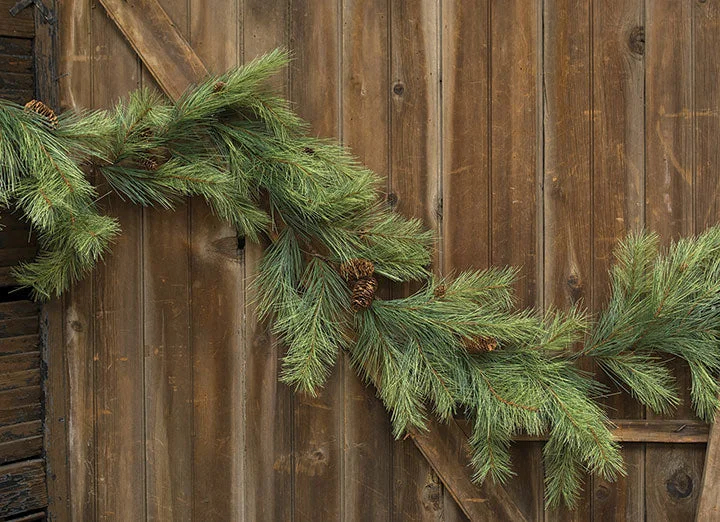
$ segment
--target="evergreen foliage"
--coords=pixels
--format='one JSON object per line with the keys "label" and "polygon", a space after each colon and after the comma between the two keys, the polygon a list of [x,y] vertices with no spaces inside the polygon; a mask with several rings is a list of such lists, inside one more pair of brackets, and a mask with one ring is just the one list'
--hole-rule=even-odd
{"label": "evergreen foliage", "polygon": [[[436,280],[429,271],[433,238],[420,222],[394,213],[378,198],[378,176],[359,165],[340,145],[307,136],[306,125],[266,85],[267,77],[286,64],[288,56],[278,51],[193,87],[175,105],[151,91],[137,91],[113,110],[62,114],[58,121],[8,102],[0,102],[0,204],[25,216],[38,235],[41,250],[36,260],[18,267],[15,277],[41,300],[60,294],[97,264],[120,231],[116,220],[103,214],[99,202],[108,188],[135,204],[170,208],[187,197],[202,196],[219,216],[253,241],[265,237],[269,242],[256,279],[259,315],[273,321],[273,331],[288,347],[280,379],[309,394],[324,384],[342,349],[358,373],[375,386],[379,396],[390,412],[395,436],[422,428],[429,414],[444,420],[464,413],[474,426],[470,442],[476,479],[506,480],[512,474],[508,447],[516,433],[549,434],[544,450],[548,504],[575,503],[585,469],[611,480],[624,470],[618,446],[612,439],[605,413],[594,400],[607,391],[574,365],[578,355],[592,356],[609,375],[655,411],[666,412],[680,401],[667,363],[670,356],[686,360],[692,370],[692,401],[701,417],[710,420],[718,407],[718,305],[720,265],[720,229],[713,229],[695,239],[680,240],[661,256],[652,233],[630,237],[618,247],[610,303],[594,325],[580,308],[544,314],[516,309],[512,289],[516,270],[496,268],[460,274],[449,280]],[[375,274],[396,282],[424,281],[423,288],[409,297],[387,300],[375,298],[366,310],[352,310],[350,288],[340,267],[355,260],[370,260]],[[585,339],[585,347],[577,354],[572,346]],[[470,350],[468,346],[485,346],[487,351]]]}

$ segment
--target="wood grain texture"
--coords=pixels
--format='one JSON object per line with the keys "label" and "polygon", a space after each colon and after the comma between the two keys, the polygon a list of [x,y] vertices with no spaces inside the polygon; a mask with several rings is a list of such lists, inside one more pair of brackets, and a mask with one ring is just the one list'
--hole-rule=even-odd
{"label": "wood grain texture", "polygon": [[[717,200],[720,189],[720,88],[720,62],[706,49],[716,49],[720,43],[720,5],[716,2],[698,2],[693,4],[691,13],[694,38],[691,49],[694,81],[692,97],[693,105],[689,113],[692,124],[694,144],[693,164],[694,168],[695,222],[696,231],[700,232],[720,220],[720,207]],[[717,417],[711,430],[704,462],[703,473],[696,516],[698,522],[709,522],[720,518],[720,431]]]}
{"label": "wood grain texture", "polygon": [[[66,352],[68,398],[67,424],[69,489],[68,494],[69,513],[67,520],[96,520],[96,454],[97,440],[95,434],[95,372],[94,341],[95,335],[94,311],[95,303],[93,275],[73,287],[64,300],[63,338],[58,348]],[[92,62],[94,52],[92,40],[91,3],[86,1],[74,2],[60,2],[57,9],[59,50],[58,80],[60,108],[66,110],[93,106],[93,88],[94,74]],[[49,371],[51,375],[64,370],[56,364]],[[59,516],[59,512],[52,508],[52,516]]]}
{"label": "wood grain texture", "polygon": [[[113,194],[104,199],[105,212],[118,218],[123,230],[114,245],[112,252],[95,271],[96,279],[93,291],[95,300],[93,356],[95,365],[94,386],[96,449],[96,463],[97,517],[125,520],[140,520],[146,517],[145,439],[144,358],[142,259],[142,209]],[[94,9],[91,14],[93,55],[93,106],[110,107],[119,99],[140,86],[140,62],[118,29],[102,9]]]}
{"label": "wood grain texture", "polygon": [[[296,392],[294,403],[294,480],[293,521],[332,521],[342,519],[343,482],[342,478],[344,438],[343,407],[344,400],[343,375],[344,366],[338,354],[338,364],[316,397]],[[291,3],[289,37],[295,58],[289,69],[289,96],[300,116],[310,123],[310,134],[319,136],[336,137],[340,134],[340,92],[341,86],[339,26],[340,2],[334,1],[323,2],[295,0]]]}
{"label": "wood grain texture", "polygon": [[[381,175],[387,176],[389,165],[389,56],[388,3],[384,0],[361,1],[344,0],[342,4],[342,53],[341,132],[342,140],[363,163]],[[344,419],[343,484],[344,491],[343,506],[345,520],[389,520],[391,512],[392,437],[388,415],[373,387],[366,386],[351,367],[349,357],[345,355],[342,364],[344,402],[342,406]],[[381,188],[388,192],[387,177]]]}
{"label": "wood grain texture", "polygon": [[[646,137],[646,227],[658,232],[663,244],[694,232],[694,207],[693,126],[695,119],[693,115],[692,60],[692,3],[655,0],[646,4],[645,15],[647,22],[645,39],[646,87],[645,113]],[[701,446],[661,446],[649,443],[646,452],[646,517],[659,520],[693,519],[697,505],[704,453]],[[694,418],[689,392],[691,383],[689,370],[685,364],[676,362],[672,365],[683,402],[671,416],[680,419]],[[648,410],[646,418],[661,418]]]}
{"label": "wood grain texture", "polygon": [[45,484],[45,475],[44,464],[41,458],[22,462],[0,466],[0,498],[4,499],[0,506],[0,516],[8,517],[32,510],[44,508],[47,504],[47,496]]}
{"label": "wood grain texture", "polygon": [[[245,310],[246,368],[246,419],[250,419],[246,436],[246,463],[247,477],[252,478],[245,481],[245,517],[247,521],[272,522],[276,520],[291,520],[294,476],[293,427],[293,396],[291,390],[277,380],[282,351],[270,333],[268,324],[258,322],[252,303],[255,298],[253,288],[247,287],[246,292]],[[248,61],[279,46],[288,46],[288,5],[283,2],[269,4],[263,0],[245,0],[243,16],[243,34],[244,60]],[[249,276],[255,272],[262,256],[262,245],[248,245],[245,250],[245,277]],[[273,80],[273,85],[286,95],[288,91],[288,74],[281,74]]]}
{"label": "wood grain texture", "polygon": [[[190,311],[191,301],[190,278],[190,249],[188,204],[182,204],[172,211],[146,207],[143,212],[143,292],[144,320],[143,325],[145,366],[144,370],[146,485],[147,518],[153,520],[170,519],[180,521],[192,520],[194,478],[193,471],[193,430],[187,429],[194,421],[193,382],[193,348],[190,342]],[[175,29],[185,37],[189,34],[190,25],[188,3],[183,0],[164,0],[159,3],[171,19]],[[149,72],[145,68],[142,72],[142,87],[157,88]]]}
{"label": "wood grain texture", "polygon": [[[245,425],[255,420],[246,417],[244,401],[245,366],[244,319],[246,285],[245,281],[244,256],[236,231],[229,225],[218,220],[203,201],[197,199],[190,201],[190,260],[191,270],[190,309],[191,341],[193,348],[193,395],[194,413],[192,518],[196,520],[242,520],[244,504],[245,446]],[[219,73],[240,63],[242,44],[238,25],[240,21],[240,4],[236,2],[218,2],[211,8],[202,3],[190,3],[190,33],[193,48],[212,72]]]}
{"label": "wood grain texture", "polygon": [[9,12],[12,7],[17,3],[17,0],[0,0],[0,32],[0,36],[21,37],[31,39],[35,34],[34,8],[31,6],[19,12],[16,16],[12,16]]}
{"label": "wood grain texture", "polygon": [[203,79],[207,73],[205,66],[187,42],[175,28],[172,21],[157,0],[140,0],[130,3],[120,0],[99,0],[109,15],[120,29],[163,90],[175,99],[187,89],[189,80],[194,83]]}
{"label": "wood grain texture", "polygon": [[[592,311],[599,311],[609,296],[609,269],[612,263],[612,252],[618,240],[629,232],[638,230],[644,225],[644,55],[642,46],[643,2],[639,0],[615,0],[607,4],[593,3],[592,19],[593,43],[592,66],[592,162],[593,255],[592,260],[593,283]],[[592,511],[595,519],[622,519],[635,520],[644,518],[645,507],[642,493],[644,489],[644,447],[630,446],[622,449],[628,475],[611,483],[595,476],[592,483]],[[610,386],[612,394],[605,402],[613,416],[621,418],[642,418],[643,409],[627,395],[618,392],[609,379],[599,373],[598,378]]]}
{"label": "wood grain texture", "polygon": [[[391,0],[389,24],[390,36],[390,85],[387,94],[390,98],[390,149],[389,186],[398,211],[405,215],[422,219],[426,226],[439,232],[441,224],[439,210],[440,186],[440,130],[439,33],[440,9],[438,3],[417,1],[407,2]],[[454,503],[444,501],[447,493],[434,471],[410,440],[395,441],[393,448],[393,487],[392,519],[411,520],[462,519],[462,513]],[[410,284],[402,288],[393,288],[393,295],[398,297],[413,289]],[[439,251],[435,253],[434,266],[439,269]]]}
{"label": "wood grain texture", "polygon": [[487,482],[479,487],[472,482],[467,463],[469,448],[466,442],[467,435],[456,422],[452,421],[446,424],[435,422],[428,423],[428,430],[423,432],[413,431],[411,437],[423,455],[432,466],[442,482],[469,520],[476,521],[510,520],[521,522],[528,520],[523,512],[519,508],[514,499],[503,486]]}

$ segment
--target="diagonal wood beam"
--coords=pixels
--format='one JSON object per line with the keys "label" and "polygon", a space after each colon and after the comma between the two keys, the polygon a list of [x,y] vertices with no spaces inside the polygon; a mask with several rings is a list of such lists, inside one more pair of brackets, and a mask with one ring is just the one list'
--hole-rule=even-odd
{"label": "diagonal wood beam", "polygon": [[[176,100],[190,85],[198,83],[207,76],[208,70],[189,44],[176,28],[168,15],[156,0],[99,0],[105,9],[166,94]],[[468,517],[473,521],[509,520],[523,522],[527,520],[503,486],[487,484],[479,488],[472,483],[469,472],[466,445],[467,437],[455,421],[448,424],[431,423],[427,432],[413,434],[413,441],[435,470],[447,489]]]}
{"label": "diagonal wood beam", "polygon": [[168,15],[156,0],[135,0],[131,3],[124,0],[99,0],[112,20],[113,20],[165,93],[175,100],[191,85],[202,81],[208,74],[208,70],[189,44],[177,29]]}
{"label": "diagonal wood beam", "polygon": [[427,423],[428,430],[422,432],[416,431],[411,432],[411,437],[420,451],[433,468],[447,489],[470,520],[474,522],[504,520],[522,522],[527,520],[523,512],[519,509],[514,500],[503,486],[486,481],[483,485],[478,486],[472,482],[469,467],[469,449],[466,435],[455,420],[445,424],[432,420]]}

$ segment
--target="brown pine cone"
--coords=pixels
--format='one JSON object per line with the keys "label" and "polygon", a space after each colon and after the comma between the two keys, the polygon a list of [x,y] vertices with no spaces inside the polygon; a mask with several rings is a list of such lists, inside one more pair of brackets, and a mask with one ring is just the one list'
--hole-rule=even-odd
{"label": "brown pine cone", "polygon": [[346,281],[352,285],[357,281],[364,278],[372,277],[374,273],[374,265],[371,261],[363,259],[353,259],[340,265],[340,274]]}
{"label": "brown pine cone", "polygon": [[227,84],[226,83],[221,81],[217,81],[214,85],[213,88],[213,92],[217,93],[221,91],[225,88]]}
{"label": "brown pine cone", "polygon": [[445,296],[447,290],[445,285],[443,284],[439,284],[434,290],[434,296],[437,298],[441,298]]}
{"label": "brown pine cone", "polygon": [[478,337],[473,339],[465,338],[462,341],[464,348],[470,353],[482,353],[494,351],[498,348],[498,343],[496,339],[491,337]]}
{"label": "brown pine cone", "polygon": [[25,110],[28,112],[32,111],[44,117],[47,121],[50,127],[53,129],[57,128],[58,122],[57,116],[53,110],[48,106],[42,102],[34,99],[25,104]]}
{"label": "brown pine cone", "polygon": [[373,277],[366,277],[356,281],[353,285],[352,290],[351,304],[353,309],[356,311],[364,310],[370,307],[373,301],[378,285],[377,280]]}

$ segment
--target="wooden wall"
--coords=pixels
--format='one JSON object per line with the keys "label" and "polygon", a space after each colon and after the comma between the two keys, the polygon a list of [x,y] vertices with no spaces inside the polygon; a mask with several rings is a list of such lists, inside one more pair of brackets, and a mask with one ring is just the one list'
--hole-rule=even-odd
{"label": "wooden wall", "polygon": [[[46,469],[43,451],[43,423],[42,360],[40,336],[39,305],[28,300],[28,292],[17,292],[9,268],[19,262],[31,259],[35,253],[35,245],[27,224],[4,210],[0,214],[0,330],[0,520],[44,520],[47,503]],[[11,17],[8,11],[15,3],[10,0],[0,0],[0,98],[24,104],[35,96],[35,46],[36,39],[35,22],[32,9],[23,11],[16,17]]]}
{"label": "wooden wall", "polygon": [[[221,71],[280,45],[293,50],[296,60],[276,82],[319,136],[335,136],[387,179],[388,202],[404,214],[422,217],[439,235],[435,269],[441,273],[493,264],[522,265],[520,304],[564,307],[581,299],[596,311],[607,295],[607,272],[616,238],[646,225],[667,240],[701,230],[719,219],[720,146],[720,0],[466,0],[456,2],[433,0],[160,0],[174,22],[211,71]],[[239,241],[232,230],[214,220],[205,205],[195,200],[173,213],[133,207],[110,195],[104,202],[125,230],[104,264],[60,303],[65,320],[52,329],[50,349],[66,355],[50,366],[50,378],[57,386],[54,409],[66,422],[53,433],[60,464],[62,441],[68,449],[67,466],[55,469],[50,486],[51,507],[58,520],[447,520],[464,520],[463,515],[411,441],[392,441],[386,412],[343,359],[318,398],[295,395],[276,381],[280,349],[254,315],[248,281],[259,261],[262,248]],[[518,477],[507,487],[529,520],[691,520],[697,505],[704,445],[627,444],[628,476],[614,484],[590,479],[577,512],[544,511],[539,442],[515,448]],[[97,1],[67,0],[58,3],[60,55],[58,74],[62,107],[106,107],[136,87],[154,85],[150,76]],[[613,418],[651,417],[625,396],[617,394],[607,399]],[[686,404],[675,413],[680,420],[693,417]]]}

